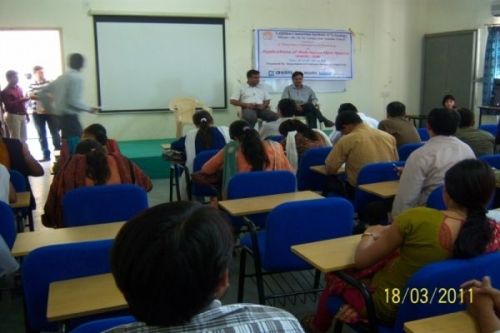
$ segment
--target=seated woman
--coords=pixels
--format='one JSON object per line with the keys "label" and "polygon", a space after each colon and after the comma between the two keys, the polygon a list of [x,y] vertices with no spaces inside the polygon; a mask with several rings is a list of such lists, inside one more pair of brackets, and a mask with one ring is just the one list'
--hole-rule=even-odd
{"label": "seated woman", "polygon": [[116,141],[107,137],[107,133],[105,127],[100,124],[96,123],[90,125],[83,130],[82,140],[90,139],[95,140],[101,144],[101,145],[107,149],[108,153],[121,153],[118,145]]}
{"label": "seated woman", "polygon": [[189,170],[193,171],[193,162],[196,155],[204,150],[221,149],[230,141],[228,126],[213,126],[214,122],[213,118],[209,112],[203,110],[194,113],[192,119],[196,128],[190,131],[183,137],[171,143],[171,148],[174,150],[184,152],[186,156],[186,165]]}
{"label": "seated woman", "polygon": [[215,174],[218,170],[223,170],[222,188],[224,192],[232,176],[239,172],[245,172],[269,170],[293,170],[284,153],[282,146],[276,142],[267,140],[262,142],[257,131],[251,128],[248,122],[244,120],[237,120],[231,124],[229,130],[231,139],[235,141],[228,144],[202,166],[201,172],[210,175]]}
{"label": "seated woman", "polygon": [[297,170],[300,159],[303,153],[310,148],[314,148],[332,146],[328,136],[318,129],[312,129],[298,119],[289,119],[280,124],[279,129],[280,134],[284,137],[283,141],[281,143],[285,149],[287,157],[293,167]]}
{"label": "seated woman", "polygon": [[[394,322],[399,305],[386,300],[385,289],[403,291],[407,282],[414,273],[427,264],[451,258],[469,258],[500,249],[500,225],[487,219],[486,214],[486,207],[495,191],[495,178],[491,167],[481,161],[469,159],[461,161],[448,170],[445,176],[444,199],[448,210],[443,211],[422,207],[409,209],[396,217],[391,226],[370,226],[363,235],[355,253],[355,269],[347,273],[367,284],[371,290],[377,317],[383,323],[390,324]],[[328,330],[334,315],[340,320],[351,323],[362,319],[367,314],[361,294],[341,281],[333,274],[327,274],[327,285],[320,298],[315,316],[303,318],[303,325],[312,332],[324,332]],[[330,296],[337,296],[345,303],[336,314],[330,312],[327,306],[327,301]]]}
{"label": "seated woman", "polygon": [[120,184],[135,184],[147,191],[152,190],[152,183],[148,176],[146,176],[138,166],[120,154],[116,153],[107,153],[103,146],[95,140],[83,140],[77,145],[75,153],[55,176],[50,188],[42,219],[42,223],[48,227],[64,227],[61,205],[64,195],[68,192],[74,189],[85,186]]}

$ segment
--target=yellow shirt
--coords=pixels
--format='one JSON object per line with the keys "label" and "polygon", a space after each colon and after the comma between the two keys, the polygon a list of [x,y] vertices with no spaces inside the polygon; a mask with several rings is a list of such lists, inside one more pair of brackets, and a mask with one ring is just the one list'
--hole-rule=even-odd
{"label": "yellow shirt", "polygon": [[378,129],[374,129],[363,123],[361,123],[354,128],[352,132],[341,137],[327,157],[325,163],[328,174],[335,174],[344,162],[348,183],[356,187],[358,174],[362,167],[368,164],[380,162],[398,161],[398,156],[395,138],[391,135]]}

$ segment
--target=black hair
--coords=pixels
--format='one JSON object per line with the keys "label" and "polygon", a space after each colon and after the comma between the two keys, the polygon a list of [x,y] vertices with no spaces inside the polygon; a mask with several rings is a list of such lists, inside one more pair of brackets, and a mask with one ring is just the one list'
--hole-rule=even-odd
{"label": "black hair", "polygon": [[80,70],[83,66],[84,62],[84,56],[78,53],[74,53],[69,56],[69,67],[76,70]]}
{"label": "black hair", "polygon": [[285,98],[280,100],[277,107],[279,111],[283,117],[291,117],[296,113],[297,107],[296,102],[293,100],[289,98]]}
{"label": "black hair", "polygon": [[305,137],[310,140],[315,141],[319,140],[317,133],[301,121],[297,119],[290,119],[281,123],[279,127],[279,131],[282,136],[286,138],[289,132],[296,131],[301,134]]}
{"label": "black hair", "polygon": [[80,142],[77,146],[75,150],[75,154],[82,154],[86,156],[87,168],[86,172],[86,176],[93,180],[95,185],[104,185],[109,178],[111,174],[107,159],[107,155],[106,151],[102,145],[95,140],[88,139]]}
{"label": "black hair", "polygon": [[456,102],[456,100],[454,96],[450,94],[448,94],[444,96],[442,100],[442,104],[443,108],[445,106],[445,102],[448,100],[452,100],[452,101]]}
{"label": "black hair", "polygon": [[238,120],[231,123],[229,130],[231,139],[240,141],[241,149],[246,161],[252,166],[252,171],[262,171],[270,163],[263,143],[260,139],[258,132],[254,129],[244,120]]}
{"label": "black hair", "polygon": [[37,73],[36,72],[43,69],[43,67],[38,65],[37,65],[33,67],[33,73]]}
{"label": "black hair", "polygon": [[302,76],[302,77],[304,76],[303,72],[299,71],[296,71],[292,73],[292,79],[296,77],[297,76]]}
{"label": "black hair", "polygon": [[469,109],[465,108],[461,108],[457,110],[457,111],[460,117],[459,129],[460,128],[464,128],[472,126],[474,123],[474,112]]}
{"label": "black hair", "polygon": [[252,70],[247,71],[246,75],[247,79],[254,75],[260,75],[260,72],[254,69],[250,69]]}
{"label": "black hair", "polygon": [[400,117],[405,115],[406,113],[406,108],[404,104],[400,102],[396,101],[389,103],[386,108],[386,111],[389,117]]}
{"label": "black hair", "polygon": [[202,110],[194,113],[192,119],[194,124],[198,127],[198,131],[195,138],[196,142],[199,138],[203,144],[203,148],[208,149],[212,146],[212,133],[210,128],[213,123],[213,119],[211,115],[208,111]]}
{"label": "black hair", "polygon": [[351,111],[358,112],[356,106],[351,103],[342,103],[339,107],[337,113],[339,114],[345,111]]}
{"label": "black hair", "polygon": [[428,115],[428,125],[436,135],[442,135],[449,136],[455,134],[459,124],[460,118],[459,114],[454,110],[450,110],[442,108],[435,108],[430,111]]}
{"label": "black hair", "polygon": [[12,70],[8,70],[5,75],[6,79],[8,80],[12,78],[14,76],[18,74],[16,71]]}
{"label": "black hair", "polygon": [[190,321],[192,317],[201,312],[213,301],[214,295],[232,260],[233,236],[229,225],[217,209],[194,202],[185,202],[181,201],[161,204],[150,208],[128,221],[118,233],[111,251],[111,270],[117,285],[124,296],[134,317],[150,326],[161,326],[165,327],[180,325]]}
{"label": "black hair", "polygon": [[362,123],[362,119],[359,116],[356,111],[351,110],[347,110],[345,111],[339,112],[336,118],[335,122],[335,126],[337,131],[342,131],[342,130],[345,125],[354,124],[358,124]]}
{"label": "black hair", "polygon": [[107,136],[107,132],[104,126],[100,124],[96,123],[90,125],[83,130],[83,132],[92,135],[95,139],[97,141],[103,146],[107,146],[106,145],[108,139]]}
{"label": "black hair", "polygon": [[445,177],[445,185],[446,191],[451,199],[458,205],[468,210],[466,220],[460,231],[454,244],[453,256],[459,258],[470,258],[484,253],[486,247],[492,236],[492,228],[486,216],[487,209],[486,208],[494,193],[496,187],[494,172],[488,164],[482,161],[474,159],[468,159],[457,163],[446,172]]}

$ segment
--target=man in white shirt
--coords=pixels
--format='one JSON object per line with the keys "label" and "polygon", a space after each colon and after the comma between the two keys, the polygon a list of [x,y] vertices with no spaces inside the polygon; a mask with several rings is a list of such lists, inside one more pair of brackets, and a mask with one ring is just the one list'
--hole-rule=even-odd
{"label": "man in white shirt", "polygon": [[429,195],[435,188],[444,183],[444,176],[447,170],[458,162],[467,159],[474,159],[475,155],[471,148],[466,144],[454,136],[459,124],[460,118],[457,112],[453,110],[439,109],[433,109],[428,116],[428,131],[431,138],[423,146],[412,153],[407,160],[401,176],[399,187],[393,203],[392,212],[393,217],[398,215],[407,209],[418,206],[425,206]]}
{"label": "man in white shirt", "polygon": [[287,120],[292,118],[296,111],[296,104],[294,100],[288,98],[284,98],[279,101],[277,108],[278,119],[274,121],[268,122],[262,125],[259,133],[262,139],[265,139],[271,136],[275,136],[280,135],[279,128],[282,123]]}
{"label": "man in white shirt", "polygon": [[[356,107],[356,106],[351,103],[342,103],[339,107],[339,108],[337,112],[339,114],[345,111],[355,111],[361,119],[363,123],[368,125],[369,127],[377,129],[379,124],[379,121],[374,118],[370,117],[363,113],[358,111]],[[330,139],[333,145],[335,145],[342,135],[343,134],[339,131],[334,130],[330,135]]]}
{"label": "man in white shirt", "polygon": [[258,118],[259,118],[265,121],[273,121],[278,119],[278,115],[269,109],[270,101],[270,97],[267,91],[260,86],[260,72],[252,69],[247,72],[247,83],[241,86],[239,90],[233,94],[230,100],[231,104],[242,108],[242,112],[241,117],[249,123],[253,128]]}

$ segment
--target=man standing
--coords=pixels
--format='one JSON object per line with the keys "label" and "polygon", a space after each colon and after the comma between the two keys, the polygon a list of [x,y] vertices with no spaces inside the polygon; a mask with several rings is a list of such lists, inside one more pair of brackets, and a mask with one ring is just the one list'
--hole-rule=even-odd
{"label": "man standing", "polygon": [[18,139],[23,142],[26,142],[27,138],[26,123],[29,119],[26,108],[26,102],[30,99],[25,97],[24,96],[22,91],[18,84],[18,73],[13,70],[6,71],[6,77],[8,85],[1,93],[2,100],[7,114],[5,120],[10,133],[11,138]]}
{"label": "man standing", "polygon": [[282,98],[289,98],[295,101],[297,106],[297,111],[295,115],[300,116],[305,116],[309,127],[312,128],[317,128],[317,120],[324,123],[326,127],[331,127],[335,124],[330,120],[323,116],[318,106],[318,100],[313,90],[308,86],[303,84],[303,73],[299,71],[295,71],[292,75],[293,84],[286,87],[282,94]]}
{"label": "man standing", "polygon": [[247,83],[240,87],[240,89],[231,97],[230,102],[231,104],[242,108],[242,112],[241,117],[249,123],[252,129],[259,118],[265,121],[273,121],[278,119],[278,115],[269,109],[270,99],[268,92],[263,89],[259,84],[260,80],[260,72],[252,69],[247,72]]}
{"label": "man standing", "polygon": [[83,79],[80,72],[84,64],[84,59],[82,55],[78,53],[70,54],[69,61],[69,65],[70,69],[40,91],[39,98],[46,110],[50,113],[58,116],[59,123],[61,130],[62,138],[67,141],[70,153],[73,152],[82,134],[82,127],[80,123],[78,113],[83,112],[97,113],[98,109],[89,107],[82,101],[83,87]]}
{"label": "man standing", "polygon": [[40,162],[50,161],[50,151],[48,145],[46,133],[46,124],[48,125],[52,138],[53,145],[55,150],[60,150],[60,142],[59,127],[57,117],[48,113],[43,106],[38,100],[38,95],[41,89],[48,85],[50,82],[45,79],[43,67],[39,66],[35,66],[33,69],[35,80],[30,86],[31,107],[33,111],[34,124],[39,136],[39,140],[43,154],[43,158]]}

